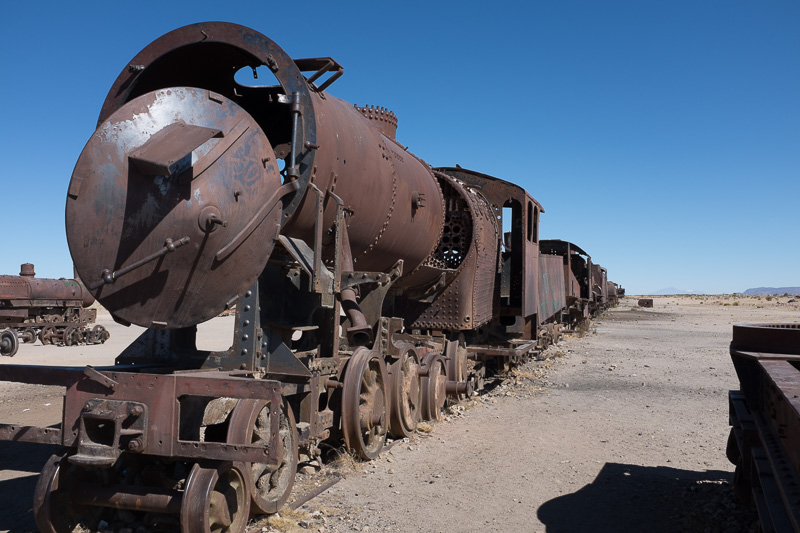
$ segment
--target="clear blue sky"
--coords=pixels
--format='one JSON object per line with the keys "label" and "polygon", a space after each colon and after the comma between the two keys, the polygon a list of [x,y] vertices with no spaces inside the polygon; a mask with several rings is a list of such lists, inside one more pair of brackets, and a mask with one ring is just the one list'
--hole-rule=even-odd
{"label": "clear blue sky", "polygon": [[192,22],[221,20],[245,24],[271,37],[293,57],[332,56],[344,66],[345,75],[331,86],[330,93],[353,103],[386,106],[399,116],[398,140],[433,166],[460,165],[518,183],[542,203],[541,237],[568,239],[580,245],[633,295],[671,286],[714,293],[742,291],[750,287],[800,285],[800,23],[800,1],[665,1],[437,2],[161,2],[15,2],[4,4],[0,48],[0,99],[3,103],[0,154],[2,248],[0,273],[17,274],[21,262],[34,262],[41,277],[72,276],[64,226],[65,195],[75,161],[94,128],[101,104],[114,79],[140,49],[165,32]]}

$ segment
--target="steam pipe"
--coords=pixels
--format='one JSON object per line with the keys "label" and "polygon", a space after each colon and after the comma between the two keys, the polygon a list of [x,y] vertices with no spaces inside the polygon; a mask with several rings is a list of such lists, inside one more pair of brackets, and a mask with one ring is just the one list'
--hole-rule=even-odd
{"label": "steam pipe", "polygon": [[[340,298],[342,306],[351,324],[346,331],[348,342],[351,346],[364,346],[371,345],[373,338],[373,332],[357,302],[357,295],[354,288],[348,288],[340,291]],[[349,241],[346,223],[341,225],[342,235],[342,271],[349,272],[354,271],[354,266],[351,247]]]}

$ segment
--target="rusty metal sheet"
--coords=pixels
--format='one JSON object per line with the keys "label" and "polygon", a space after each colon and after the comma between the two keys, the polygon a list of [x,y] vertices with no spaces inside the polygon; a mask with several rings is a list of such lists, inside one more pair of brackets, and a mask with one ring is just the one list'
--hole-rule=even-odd
{"label": "rusty metal sheet", "polygon": [[800,324],[793,323],[779,324],[739,324],[733,326],[733,335],[731,345],[731,350],[757,352],[800,355]]}
{"label": "rusty metal sheet", "polygon": [[542,240],[539,245],[541,254],[546,255],[558,255],[564,259],[565,281],[565,290],[567,297],[579,298],[589,300],[591,292],[590,281],[591,257],[578,246],[571,242],[560,240]]}
{"label": "rusty metal sheet", "polygon": [[560,317],[560,312],[566,308],[566,301],[564,276],[563,261],[562,257],[551,255],[539,255],[539,281],[538,285],[539,299],[539,306],[538,310],[540,323],[544,323],[549,321],[555,317],[557,322]]}

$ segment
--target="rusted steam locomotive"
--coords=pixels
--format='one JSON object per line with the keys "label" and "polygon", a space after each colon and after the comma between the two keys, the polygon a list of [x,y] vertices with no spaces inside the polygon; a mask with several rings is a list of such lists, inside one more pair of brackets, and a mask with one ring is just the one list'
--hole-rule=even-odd
{"label": "rusted steam locomotive", "polygon": [[20,341],[33,344],[38,339],[44,344],[53,344],[60,343],[68,346],[86,343],[92,344],[105,342],[109,335],[103,326],[88,327],[96,320],[96,310],[88,308],[95,300],[78,279],[45,279],[35,277],[34,264],[26,263],[21,265],[20,276],[0,275],[0,328],[4,328],[0,333],[0,355],[13,356],[17,351]]}
{"label": "rusted steam locomotive", "polygon": [[[79,157],[68,190],[66,217],[69,246],[80,278],[118,322],[149,328],[107,368],[47,369],[3,365],[0,380],[60,384],[67,388],[61,430],[0,425],[0,438],[64,444],[64,452],[51,458],[41,474],[34,498],[37,524],[44,531],[64,531],[79,521],[121,520],[115,510],[128,509],[123,518],[179,523],[182,532],[243,531],[250,514],[276,512],[291,494],[300,449],[314,457],[323,441],[337,440],[363,459],[379,455],[388,434],[399,438],[413,433],[420,419],[439,419],[447,397],[463,398],[482,386],[485,378],[518,362],[560,335],[564,324],[574,324],[607,305],[605,268],[598,279],[588,254],[568,242],[539,240],[540,204],[523,189],[509,182],[458,167],[431,168],[395,141],[396,115],[380,107],[355,107],[324,92],[343,72],[331,58],[292,59],[269,38],[245,27],[224,23],[203,23],[180,28],[152,42],[123,69],[104,102],[96,131]],[[236,323],[231,349],[215,353],[196,348],[196,325],[236,306]],[[270,85],[250,86],[236,82],[236,72],[263,67],[274,75]],[[504,217],[512,230],[504,235]]]}

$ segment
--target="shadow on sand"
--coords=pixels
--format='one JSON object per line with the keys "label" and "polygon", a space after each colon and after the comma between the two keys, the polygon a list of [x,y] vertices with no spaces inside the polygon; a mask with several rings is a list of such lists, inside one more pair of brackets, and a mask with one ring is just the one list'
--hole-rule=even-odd
{"label": "shadow on sand", "polygon": [[20,475],[11,479],[0,480],[0,500],[3,504],[0,513],[0,531],[9,531],[13,533],[33,532],[37,531],[32,511],[34,491],[38,475],[48,458],[59,450],[61,446],[45,445],[36,445],[22,442],[0,441],[0,471],[13,471],[30,473]]}
{"label": "shadow on sand", "polygon": [[593,482],[574,493],[558,497],[544,503],[538,510],[538,518],[545,525],[548,533],[591,531],[595,533],[642,532],[650,533],[672,532],[750,532],[758,518],[754,511],[742,508],[734,501],[732,487],[733,474],[725,471],[692,471],[660,466],[654,467],[607,463]]}

